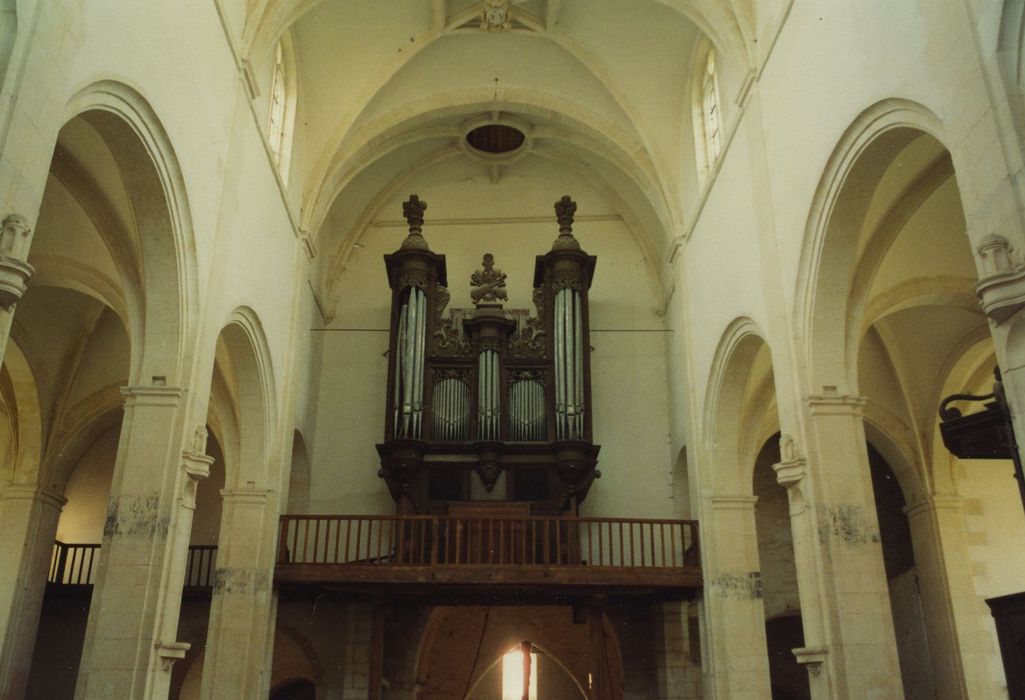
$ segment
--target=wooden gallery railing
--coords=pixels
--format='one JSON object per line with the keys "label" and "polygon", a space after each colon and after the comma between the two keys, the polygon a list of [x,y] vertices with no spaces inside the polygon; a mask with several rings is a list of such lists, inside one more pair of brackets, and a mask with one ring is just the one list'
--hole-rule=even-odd
{"label": "wooden gallery railing", "polygon": [[[94,585],[101,544],[69,544],[55,540],[47,581],[51,584],[71,587]],[[184,588],[187,590],[200,591],[212,588],[214,579],[217,545],[193,545],[189,547]]]}
{"label": "wooden gallery railing", "polygon": [[279,573],[292,566],[327,565],[398,567],[479,567],[511,569],[538,567],[562,569],[672,571],[700,574],[697,521],[677,520],[559,517],[490,518],[419,515],[384,516],[346,515],[318,516],[286,515],[281,517],[278,554]]}

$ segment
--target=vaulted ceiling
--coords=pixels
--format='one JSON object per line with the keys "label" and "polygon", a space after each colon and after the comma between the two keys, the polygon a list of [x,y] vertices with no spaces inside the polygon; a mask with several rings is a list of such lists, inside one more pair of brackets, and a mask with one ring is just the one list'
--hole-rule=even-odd
{"label": "vaulted ceiling", "polygon": [[[288,185],[300,210],[300,224],[319,248],[322,274],[343,269],[352,245],[410,179],[434,168],[463,167],[469,177],[486,172],[493,182],[539,161],[575,180],[583,179],[623,216],[649,260],[662,260],[697,196],[691,97],[699,54],[714,45],[722,73],[740,84],[758,58],[751,53],[757,36],[780,17],[785,0],[763,4],[757,16],[750,0],[314,0],[251,0],[242,43],[259,81],[268,74],[275,46],[282,37],[291,47],[298,79],[295,136]],[[487,121],[513,123],[527,135],[526,144],[512,159],[481,159],[463,144],[468,128]],[[499,8],[488,24],[487,8]]]}

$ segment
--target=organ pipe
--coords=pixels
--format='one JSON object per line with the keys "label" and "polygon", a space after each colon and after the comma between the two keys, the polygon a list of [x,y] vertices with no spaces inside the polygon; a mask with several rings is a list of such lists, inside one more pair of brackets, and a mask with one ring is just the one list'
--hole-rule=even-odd
{"label": "organ pipe", "polygon": [[556,417],[557,439],[581,439],[584,435],[584,393],[583,318],[580,294],[577,290],[566,287],[556,292],[554,318],[555,341]]}
{"label": "organ pipe", "polygon": [[405,300],[400,309],[396,348],[400,359],[396,364],[397,370],[395,385],[395,427],[397,436],[417,439],[421,436],[425,338],[426,294],[417,287],[410,287],[403,294]]}
{"label": "organ pipe", "polygon": [[500,412],[498,387],[499,379],[499,357],[496,351],[488,349],[480,352],[478,359],[478,440],[499,440],[499,416]]}

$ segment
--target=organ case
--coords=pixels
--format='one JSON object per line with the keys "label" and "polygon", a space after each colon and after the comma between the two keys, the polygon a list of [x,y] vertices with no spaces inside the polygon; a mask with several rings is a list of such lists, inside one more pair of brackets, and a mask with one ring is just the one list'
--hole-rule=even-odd
{"label": "organ case", "polygon": [[381,460],[380,476],[385,479],[400,512],[449,512],[456,504],[518,502],[534,514],[574,513],[599,473],[595,468],[599,446],[592,443],[588,294],[597,259],[583,251],[571,230],[577,204],[565,196],[555,206],[560,232],[550,251],[536,257],[532,297],[535,310],[504,308],[506,279],[489,253],[484,255],[481,268],[471,275],[473,309],[446,309],[450,300],[445,257],[431,251],[422,233],[426,204],[414,194],[402,207],[410,232],[397,251],[384,257],[392,294],[388,384],[384,443],[377,445]]}

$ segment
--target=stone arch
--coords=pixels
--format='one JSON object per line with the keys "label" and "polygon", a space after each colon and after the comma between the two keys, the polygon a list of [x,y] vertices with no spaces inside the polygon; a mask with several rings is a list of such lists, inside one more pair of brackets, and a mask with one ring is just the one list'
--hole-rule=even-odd
{"label": "stone arch", "polygon": [[289,481],[287,513],[301,513],[308,512],[310,492],[310,463],[305,441],[300,431],[296,429],[293,434],[292,454]]}
{"label": "stone arch", "polygon": [[1,0],[0,5],[0,86],[4,83],[11,61],[19,27],[18,6],[17,0]]}
{"label": "stone arch", "polygon": [[12,442],[11,449],[8,453],[10,460],[5,462],[10,471],[4,476],[13,483],[36,483],[43,449],[42,418],[39,394],[33,370],[16,339],[12,337],[8,342],[3,363],[3,391],[8,410]]}
{"label": "stone arch", "polygon": [[[556,665],[571,681],[580,694],[580,698],[584,699],[588,697],[583,685],[582,680],[586,683],[586,679],[579,679],[573,673],[558,657],[546,649],[543,645],[532,642],[532,647],[537,650],[537,656],[546,658]],[[500,653],[479,675],[466,694],[465,700],[471,700],[481,683],[504,659],[507,654],[518,649],[518,645]],[[564,700],[572,700],[568,698]]]}
{"label": "stone arch", "polygon": [[195,325],[196,261],[192,221],[184,179],[170,139],[153,109],[142,95],[127,85],[111,80],[101,80],[84,87],[73,95],[66,105],[64,124],[76,117],[86,119],[107,143],[122,172],[131,173],[130,185],[125,187],[134,212],[140,268],[136,282],[141,299],[139,310],[128,323],[132,349],[130,384],[150,383],[150,377],[164,377],[167,383],[183,382],[190,366],[189,338]]}
{"label": "stone arch", "polygon": [[858,237],[850,225],[851,221],[861,221],[870,202],[867,194],[892,160],[896,149],[921,133],[929,134],[943,145],[943,133],[940,121],[928,108],[908,100],[894,98],[881,101],[863,111],[846,130],[831,155],[814,194],[805,230],[795,299],[800,347],[807,358],[808,379],[812,387],[837,386],[841,394],[851,394],[857,385],[857,332],[851,334],[848,304],[856,271]]}
{"label": "stone arch", "polygon": [[708,486],[715,494],[750,495],[754,451],[758,450],[757,437],[744,437],[745,418],[751,419],[751,408],[749,398],[750,383],[753,378],[751,370],[760,353],[768,348],[764,335],[754,321],[746,316],[733,320],[724,332],[714,357],[706,391],[703,432],[710,462],[715,465],[713,472],[704,474],[704,478],[709,480]]}
{"label": "stone arch", "polygon": [[274,380],[269,349],[262,326],[256,313],[250,307],[239,307],[231,313],[219,336],[224,344],[230,365],[227,369],[229,386],[233,393],[238,429],[238,468],[234,473],[226,473],[226,488],[239,488],[250,482],[260,485],[268,484],[268,462],[276,421]]}
{"label": "stone arch", "polygon": [[[415,661],[417,686],[422,688],[423,698],[469,698],[473,688],[494,664],[523,640],[527,640],[559,660],[559,665],[580,686],[586,684],[589,653],[588,646],[589,625],[573,624],[571,610],[568,606],[494,607],[434,607],[428,616],[421,635]],[[608,615],[602,614],[601,627],[607,659],[607,679],[615,697],[621,697],[624,675],[619,635]],[[440,653],[448,660],[458,658],[451,648],[452,642],[468,640],[475,647],[465,665],[473,668],[461,668],[461,672],[446,681],[449,685],[437,685],[438,673],[430,673]],[[471,624],[476,626],[471,634],[465,628]],[[457,627],[463,634],[452,636]]]}
{"label": "stone arch", "polygon": [[278,633],[289,638],[293,643],[303,651],[312,670],[314,684],[319,687],[322,683],[325,675],[323,663],[317,651],[316,645],[296,627],[280,617],[276,621],[276,629]]}
{"label": "stone arch", "polygon": [[883,457],[894,474],[907,503],[912,503],[927,496],[930,490],[929,486],[924,479],[915,448],[900,437],[892,420],[871,403],[866,406],[864,417],[864,429],[867,443]]}

